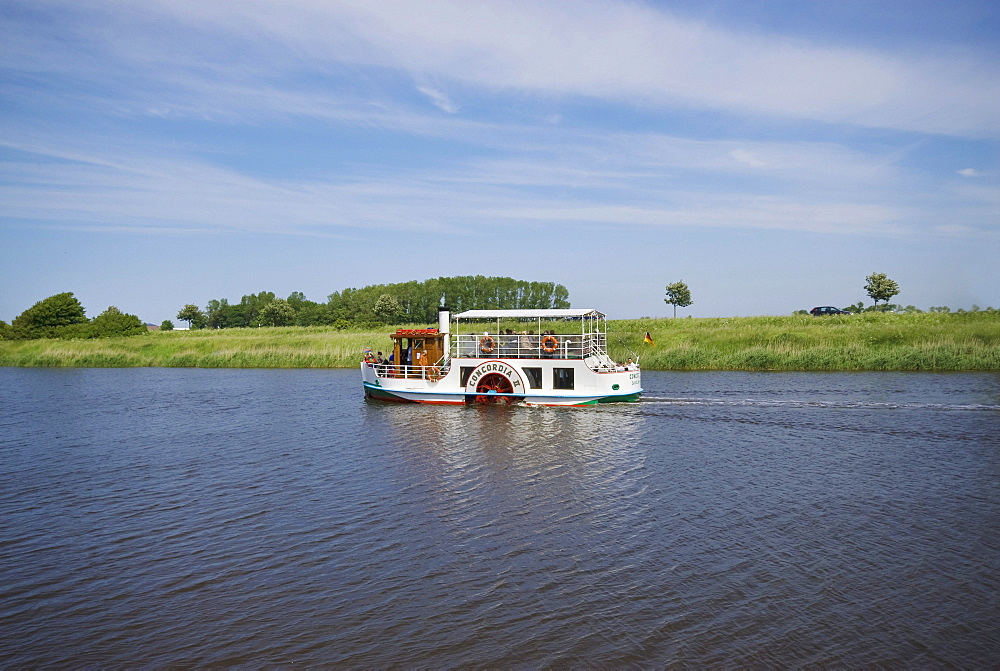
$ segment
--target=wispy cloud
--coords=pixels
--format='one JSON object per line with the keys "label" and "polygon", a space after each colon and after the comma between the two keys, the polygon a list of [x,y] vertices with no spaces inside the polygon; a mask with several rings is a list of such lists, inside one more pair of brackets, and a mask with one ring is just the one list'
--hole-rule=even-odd
{"label": "wispy cloud", "polygon": [[929,53],[914,45],[911,51],[894,53],[865,49],[807,44],[780,36],[707,26],[643,4],[593,0],[574,3],[572,12],[565,5],[517,1],[496,3],[444,0],[428,4],[342,0],[338,2],[245,0],[237,14],[229,5],[172,1],[155,3],[155,11],[224,41],[260,38],[258,49],[283,54],[277,59],[257,58],[254,62],[280,68],[295,68],[294,54],[306,54],[322,63],[353,63],[401,69],[414,75],[494,90],[521,90],[544,96],[569,95],[653,105],[683,106],[957,135],[1000,137],[1000,75],[993,55]]}
{"label": "wispy cloud", "polygon": [[[86,5],[50,0],[42,5],[82,17],[68,33],[46,44],[18,37],[5,53],[15,66],[31,68],[30,59],[59,60],[59,69],[91,70],[96,80],[110,74],[131,78],[138,72],[148,78],[147,94],[226,81],[260,85],[290,79],[289,92],[304,84],[301,73],[333,72],[345,65],[395,69],[415,77],[490,91],[519,91],[541,96],[578,96],[644,106],[676,106],[964,136],[1000,138],[1000,74],[994,54],[938,53],[918,48],[894,52],[811,44],[776,35],[719,28],[679,17],[652,5],[604,0],[581,0],[569,12],[566,5],[512,0],[502,3],[442,0],[433,3],[293,0],[246,0],[237,6],[181,0],[154,0],[131,7],[100,0]],[[446,113],[458,110],[439,86],[418,88]],[[128,70],[102,74],[89,49],[97,49]],[[267,107],[270,101],[264,97],[254,102]],[[174,47],[182,36],[185,50]]]}
{"label": "wispy cloud", "polygon": [[741,149],[737,149],[730,152],[730,155],[739,162],[754,167],[763,167],[767,165],[767,163],[754,156],[751,152]]}
{"label": "wispy cloud", "polygon": [[429,98],[430,98],[434,105],[440,109],[450,114],[458,113],[458,109],[447,96],[438,90],[427,86],[419,86],[418,90]]}
{"label": "wispy cloud", "polygon": [[[168,158],[161,150],[125,142],[96,146],[68,135],[8,145],[44,160],[0,162],[1,192],[7,218],[54,222],[89,230],[178,231],[255,232],[356,237],[362,232],[415,231],[453,235],[477,235],[484,225],[531,229],[540,222],[583,223],[612,227],[661,227],[696,229],[752,229],[889,236],[935,232],[914,218],[906,177],[884,166],[884,155],[853,152],[821,143],[750,143],[730,141],[701,141],[646,134],[617,134],[597,142],[583,134],[565,129],[543,140],[535,129],[480,124],[476,129],[485,146],[505,148],[507,156],[473,159],[416,170],[362,165],[342,166],[336,175],[299,179],[255,177],[180,153]],[[989,189],[948,203],[947,220],[962,220],[964,235],[987,235],[994,192]],[[530,160],[516,149],[527,142],[535,148]],[[763,186],[757,178],[764,166],[769,180]],[[951,200],[946,191],[936,197]]]}

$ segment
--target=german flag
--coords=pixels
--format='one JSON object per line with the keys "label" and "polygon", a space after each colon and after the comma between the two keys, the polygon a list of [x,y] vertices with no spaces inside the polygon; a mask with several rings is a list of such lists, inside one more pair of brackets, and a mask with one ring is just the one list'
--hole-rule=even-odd
{"label": "german flag", "polygon": [[645,335],[644,342],[649,344],[655,347],[655,343],[651,337],[650,333],[646,331]]}

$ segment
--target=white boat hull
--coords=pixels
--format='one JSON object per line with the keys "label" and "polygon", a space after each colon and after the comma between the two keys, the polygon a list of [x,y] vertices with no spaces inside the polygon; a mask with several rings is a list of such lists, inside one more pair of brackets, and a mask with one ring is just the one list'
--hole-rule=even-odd
{"label": "white boat hull", "polygon": [[[640,370],[595,371],[582,360],[539,359],[454,358],[446,371],[433,368],[399,367],[361,363],[362,375],[366,396],[377,399],[404,402],[459,405],[481,403],[551,406],[579,406],[599,403],[636,401],[642,392]],[[495,389],[484,390],[484,384]]]}

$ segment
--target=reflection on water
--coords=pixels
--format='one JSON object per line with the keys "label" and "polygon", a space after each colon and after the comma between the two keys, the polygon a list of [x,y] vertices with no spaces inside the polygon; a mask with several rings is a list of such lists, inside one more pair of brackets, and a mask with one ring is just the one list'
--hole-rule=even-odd
{"label": "reflection on water", "polygon": [[335,665],[360,667],[521,666],[992,666],[1000,656],[996,630],[1000,568],[1000,380],[994,375],[643,374],[648,393],[641,403],[584,408],[434,407],[363,401],[356,371],[0,370],[0,666],[78,666]]}

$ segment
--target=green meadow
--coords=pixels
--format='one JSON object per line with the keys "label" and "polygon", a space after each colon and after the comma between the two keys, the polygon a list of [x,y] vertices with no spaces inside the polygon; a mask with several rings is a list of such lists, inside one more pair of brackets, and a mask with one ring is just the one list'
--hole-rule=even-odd
{"label": "green meadow", "polygon": [[[807,315],[703,319],[673,319],[620,321],[614,323],[615,330],[634,334],[627,342],[629,351],[640,353],[642,368],[659,370],[786,370],[811,371],[1000,371],[1000,311],[960,313],[864,313],[855,315],[815,317]],[[641,344],[645,330],[652,335],[656,347]]]}
{"label": "green meadow", "polygon": [[[1000,311],[958,313],[864,313],[859,315],[816,317],[804,315],[766,317],[650,319],[610,321],[608,341],[610,354],[619,361],[638,356],[645,370],[954,371],[1000,371]],[[131,337],[82,340],[52,340],[0,341],[0,366],[66,367],[332,368],[357,367],[364,347],[387,351],[391,343],[387,336],[395,327],[373,330],[337,330],[321,327],[295,327],[156,332]],[[642,342],[648,330],[656,346]],[[565,324],[552,326],[560,331],[568,330]]]}

